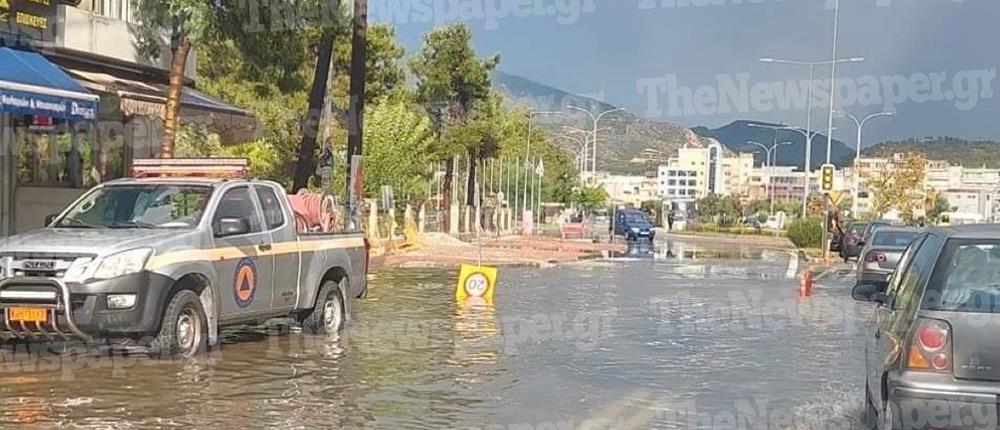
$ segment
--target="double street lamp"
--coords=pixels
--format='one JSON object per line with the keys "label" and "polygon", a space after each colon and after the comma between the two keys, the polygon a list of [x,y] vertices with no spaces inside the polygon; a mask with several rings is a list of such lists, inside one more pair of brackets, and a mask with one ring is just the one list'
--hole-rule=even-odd
{"label": "double street lamp", "polygon": [[589,116],[593,123],[593,128],[591,132],[592,140],[592,148],[591,179],[596,181],[596,176],[597,170],[596,166],[597,160],[597,148],[599,124],[600,120],[605,116],[617,112],[624,111],[624,108],[617,108],[608,110],[595,114],[588,110],[577,106],[567,106],[567,108],[585,113]]}
{"label": "double street lamp", "polygon": [[857,129],[856,152],[856,156],[854,160],[854,165],[852,195],[852,209],[851,213],[853,217],[858,217],[858,197],[860,185],[859,180],[858,161],[861,156],[861,149],[863,145],[863,126],[870,120],[879,117],[895,115],[891,112],[879,112],[867,116],[861,119],[852,114],[848,113],[847,117],[853,121],[856,125]]}
{"label": "double street lamp", "polygon": [[[767,182],[765,190],[766,197],[768,197],[770,202],[770,208],[769,212],[773,215],[774,211],[774,204],[775,200],[774,193],[774,186],[772,182],[773,168],[776,163],[777,154],[776,154],[778,147],[793,144],[789,141],[778,143],[777,141],[769,147],[764,144],[754,141],[748,141],[748,143],[758,146],[764,150],[766,155],[764,166],[767,170]],[[774,161],[772,161],[772,153],[774,156]]]}
{"label": "double street lamp", "polygon": [[801,217],[805,217],[807,213],[810,181],[811,167],[811,149],[813,140],[818,133],[796,127],[788,126],[778,126],[763,124],[751,123],[747,125],[751,127],[771,129],[772,130],[785,130],[797,132],[804,135],[806,143],[806,156],[804,166],[804,186]]}
{"label": "double street lamp", "polygon": [[[812,134],[812,122],[813,92],[815,81],[815,66],[830,65],[834,67],[838,64],[843,63],[854,63],[863,62],[865,58],[859,57],[820,61],[805,61],[778,59],[766,57],[758,61],[765,63],[783,64],[805,66],[809,66],[809,83],[807,91],[807,120],[805,132],[808,134]],[[828,133],[827,156],[827,163],[830,162],[832,147],[832,133],[833,129],[831,126]],[[807,160],[811,160],[811,145],[807,145]],[[831,88],[835,90],[835,80],[832,76],[831,81]],[[811,163],[807,162],[807,170],[811,170]],[[832,107],[831,109],[831,118],[832,116]],[[833,99],[831,94],[831,100]]]}

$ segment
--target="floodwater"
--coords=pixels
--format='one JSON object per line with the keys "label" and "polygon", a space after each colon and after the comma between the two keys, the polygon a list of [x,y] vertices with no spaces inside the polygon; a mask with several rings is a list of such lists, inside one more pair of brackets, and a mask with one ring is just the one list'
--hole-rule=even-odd
{"label": "floodwater", "polygon": [[700,248],[680,243],[663,243],[603,259],[549,269],[503,270],[493,306],[464,307],[454,303],[454,272],[402,270],[382,273],[372,278],[370,298],[355,302],[354,319],[341,336],[310,336],[274,326],[228,331],[223,346],[205,359],[160,362],[136,357],[54,356],[28,361],[5,355],[0,382],[0,426],[23,428],[496,428],[501,429],[652,428],[857,428],[862,409],[864,323],[870,310],[849,300],[849,274],[839,273],[822,280],[813,298],[796,297],[797,282],[788,252],[730,247]]}

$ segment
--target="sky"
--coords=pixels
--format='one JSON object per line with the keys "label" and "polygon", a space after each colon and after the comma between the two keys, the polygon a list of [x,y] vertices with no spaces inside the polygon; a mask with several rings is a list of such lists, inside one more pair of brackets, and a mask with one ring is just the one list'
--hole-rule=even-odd
{"label": "sky", "polygon": [[[502,70],[571,92],[591,96],[649,118],[687,125],[717,127],[738,119],[773,121],[804,127],[807,121],[809,66],[762,63],[760,57],[819,62],[833,58],[834,0],[370,0],[371,19],[394,24],[409,53],[419,50],[421,35],[436,25],[457,21],[467,22],[474,30],[476,48],[482,55],[500,53]],[[1000,85],[997,74],[1000,50],[1000,0],[841,0],[837,59],[862,57],[865,61],[838,64],[836,110],[862,117],[887,110],[895,115],[873,119],[864,126],[866,146],[882,140],[944,135],[968,138],[1000,138]],[[828,127],[830,65],[816,65],[812,114],[814,129]],[[835,137],[854,142],[856,125],[838,113]]]}

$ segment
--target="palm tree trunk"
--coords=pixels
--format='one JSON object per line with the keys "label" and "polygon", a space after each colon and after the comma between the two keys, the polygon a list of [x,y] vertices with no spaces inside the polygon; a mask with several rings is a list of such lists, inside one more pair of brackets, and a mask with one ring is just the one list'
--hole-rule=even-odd
{"label": "palm tree trunk", "polygon": [[181,106],[181,97],[184,85],[184,76],[187,60],[191,47],[186,33],[180,32],[176,37],[172,56],[164,118],[164,131],[161,143],[160,158],[173,158],[174,150],[174,143],[179,121]]}
{"label": "palm tree trunk", "polygon": [[334,29],[326,28],[322,34],[320,41],[312,89],[310,93],[309,104],[301,143],[299,147],[299,154],[292,191],[295,192],[301,189],[308,187],[309,179],[314,173],[316,169],[315,155],[317,147],[317,136],[319,132],[319,114],[323,111],[334,43]]}

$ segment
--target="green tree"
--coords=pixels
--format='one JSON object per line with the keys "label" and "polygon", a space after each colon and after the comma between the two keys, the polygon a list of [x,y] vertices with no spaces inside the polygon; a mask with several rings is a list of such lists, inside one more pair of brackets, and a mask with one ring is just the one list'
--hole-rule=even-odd
{"label": "green tree", "polygon": [[582,187],[575,190],[572,201],[576,206],[585,212],[592,212],[602,208],[606,207],[609,197],[606,191],[601,187]]}
{"label": "green tree", "polygon": [[366,143],[365,158],[365,191],[367,195],[378,195],[381,185],[392,185],[398,197],[420,195],[426,192],[425,187],[430,157],[428,150],[432,143],[431,123],[428,117],[409,109],[406,103],[398,100],[386,100],[368,109],[364,138]]}
{"label": "green tree", "polygon": [[[416,98],[432,116],[436,130],[442,135],[435,153],[440,159],[448,161],[465,151],[472,159],[482,160],[481,145],[494,144],[486,140],[469,140],[482,135],[475,131],[476,126],[467,124],[475,107],[489,98],[491,91],[491,73],[499,62],[499,56],[493,56],[483,59],[478,58],[471,42],[471,30],[467,25],[458,23],[438,28],[425,35],[421,49],[409,64],[416,82]],[[451,191],[454,173],[452,163],[447,163],[443,189]],[[458,126],[467,130],[456,130],[443,137],[443,130]],[[444,209],[449,211],[451,202],[445,198]],[[473,170],[470,178],[475,177],[475,167],[479,163],[471,163]]]}
{"label": "green tree", "polygon": [[163,34],[168,35],[170,41],[171,61],[164,119],[164,131],[161,143],[160,156],[166,158],[172,157],[174,140],[177,130],[180,108],[180,99],[184,84],[184,74],[192,46],[211,36],[220,14],[209,2],[195,0],[134,0],[134,11],[138,20],[142,25],[136,28],[140,31],[137,35],[140,52],[148,58],[157,58],[160,54]]}

